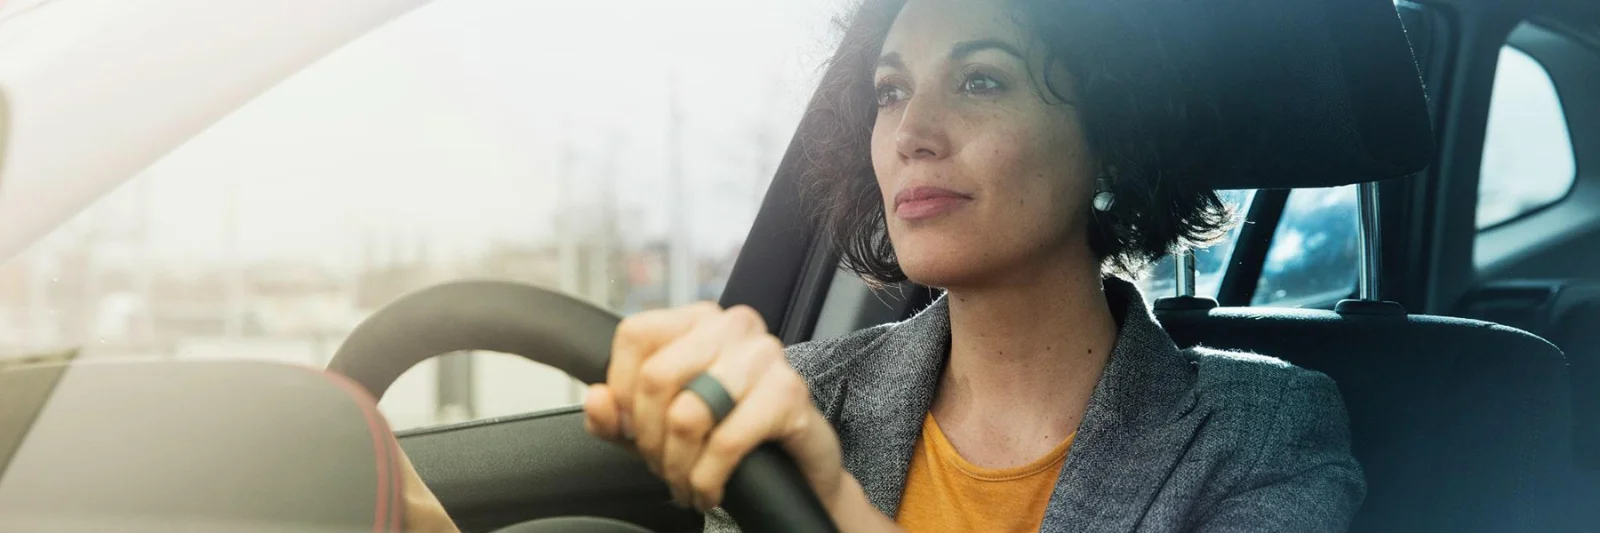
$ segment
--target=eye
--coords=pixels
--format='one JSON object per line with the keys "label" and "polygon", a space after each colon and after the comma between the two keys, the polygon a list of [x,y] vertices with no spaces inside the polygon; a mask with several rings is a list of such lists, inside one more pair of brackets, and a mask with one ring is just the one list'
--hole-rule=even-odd
{"label": "eye", "polygon": [[897,85],[885,83],[878,86],[876,90],[876,96],[877,104],[880,108],[891,107],[905,100],[907,96],[905,90]]}
{"label": "eye", "polygon": [[993,77],[986,74],[978,73],[973,73],[966,76],[961,83],[961,92],[968,94],[983,95],[993,94],[999,92],[1004,89],[1003,85]]}

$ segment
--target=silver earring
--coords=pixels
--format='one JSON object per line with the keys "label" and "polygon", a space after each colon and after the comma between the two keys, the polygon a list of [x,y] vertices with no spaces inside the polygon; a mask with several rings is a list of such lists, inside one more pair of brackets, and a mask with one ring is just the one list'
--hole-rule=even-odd
{"label": "silver earring", "polygon": [[1111,190],[1112,178],[1109,176],[1102,176],[1096,180],[1097,187],[1097,191],[1093,198],[1093,207],[1096,211],[1105,212],[1110,210],[1115,204],[1115,195]]}

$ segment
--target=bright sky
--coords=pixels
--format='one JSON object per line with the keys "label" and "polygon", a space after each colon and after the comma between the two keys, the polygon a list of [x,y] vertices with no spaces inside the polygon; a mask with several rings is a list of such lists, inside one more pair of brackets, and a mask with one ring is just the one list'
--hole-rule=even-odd
{"label": "bright sky", "polygon": [[[566,193],[575,205],[593,206],[603,176],[613,176],[630,238],[664,236],[670,208],[690,211],[696,248],[719,253],[743,239],[765,182],[783,150],[837,35],[830,20],[844,10],[844,0],[547,1],[543,0],[438,0],[352,43],[273,89],[161,160],[88,213],[125,228],[148,223],[148,250],[164,263],[203,264],[226,259],[231,240],[245,259],[294,258],[339,265],[357,258],[363,234],[429,241],[432,249],[445,254],[477,250],[494,239],[535,240],[553,236],[564,146],[575,155],[566,163],[575,185]],[[690,182],[689,206],[667,206],[669,79],[675,79],[682,113],[685,174]],[[236,239],[228,239],[230,197],[237,200]]]}

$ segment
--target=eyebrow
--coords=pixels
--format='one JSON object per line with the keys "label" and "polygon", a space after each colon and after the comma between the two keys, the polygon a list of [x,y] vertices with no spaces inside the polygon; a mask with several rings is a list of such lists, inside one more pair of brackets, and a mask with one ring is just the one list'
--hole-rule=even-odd
{"label": "eyebrow", "polygon": [[981,39],[977,40],[959,42],[953,46],[949,56],[951,60],[961,60],[979,51],[990,49],[996,49],[1009,54],[1020,60],[1024,58],[1022,53],[1015,47],[1003,41],[996,39]]}
{"label": "eyebrow", "polygon": [[[1020,60],[1024,59],[1023,55],[1017,48],[1006,42],[996,39],[980,39],[956,43],[952,47],[949,57],[952,61],[960,61],[982,50],[995,49],[1011,55]],[[890,68],[904,70],[905,68],[903,60],[898,52],[891,52],[881,56],[877,62],[877,68]]]}
{"label": "eyebrow", "polygon": [[890,68],[902,70],[905,69],[903,61],[898,53],[894,52],[890,52],[881,56],[877,62],[877,68]]}

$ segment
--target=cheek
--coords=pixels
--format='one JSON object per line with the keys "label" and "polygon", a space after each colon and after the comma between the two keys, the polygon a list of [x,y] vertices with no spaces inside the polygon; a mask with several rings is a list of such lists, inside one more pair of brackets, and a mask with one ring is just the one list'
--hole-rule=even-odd
{"label": "cheek", "polygon": [[884,195],[886,201],[896,179],[900,165],[898,153],[894,142],[893,135],[889,133],[887,128],[875,127],[872,134],[870,144],[872,166],[879,187],[880,193]]}
{"label": "cheek", "polygon": [[1051,204],[1064,200],[1063,195],[1070,192],[1074,183],[1082,178],[1078,169],[1078,150],[1049,140],[1048,132],[1020,128],[1012,131],[989,136],[972,146],[970,164],[973,173],[993,197],[1004,199],[1007,208],[1040,204]]}
{"label": "cheek", "polygon": [[968,150],[970,174],[979,179],[989,195],[997,200],[988,208],[996,210],[991,216],[1005,219],[1032,232],[1070,226],[1068,219],[1074,210],[1071,206],[1086,205],[1093,188],[1093,162],[1072,118],[1053,116],[1059,122],[1037,119],[1012,122],[1007,128],[996,128],[987,134],[973,138]]}

